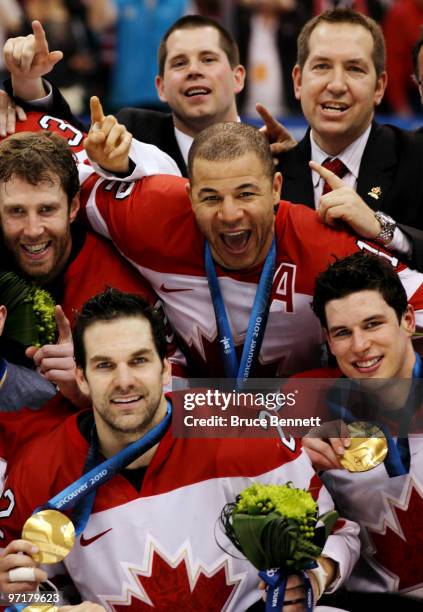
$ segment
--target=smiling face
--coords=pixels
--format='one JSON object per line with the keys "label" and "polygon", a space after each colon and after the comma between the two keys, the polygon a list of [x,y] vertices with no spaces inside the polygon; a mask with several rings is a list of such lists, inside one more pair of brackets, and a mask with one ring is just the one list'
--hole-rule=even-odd
{"label": "smiling face", "polygon": [[167,360],[161,360],[155,347],[149,321],[141,316],[119,318],[111,321],[97,321],[86,329],[83,337],[86,360],[85,374],[81,369],[77,369],[77,382],[82,392],[91,396],[99,440],[103,444],[113,439],[136,440],[145,432],[162,419],[166,411],[166,400],[163,394],[163,385],[170,383],[170,366]]}
{"label": "smiling face", "polygon": [[8,181],[0,185],[0,217],[2,233],[5,246],[13,257],[19,270],[32,279],[42,284],[49,282],[59,274],[67,262],[71,249],[70,223],[75,219],[79,206],[78,195],[73,199],[69,208],[68,199],[57,177],[52,177],[52,181],[44,181],[34,186],[15,176]]}
{"label": "smiling face", "polygon": [[385,90],[387,79],[385,71],[378,79],[372,57],[374,43],[371,33],[360,25],[346,23],[334,24],[322,22],[314,29],[309,40],[309,53],[303,69],[296,65],[293,71],[293,76],[295,95],[301,102],[303,112],[312,129],[315,141],[328,155],[337,155],[364,132],[373,118],[375,106],[380,104]]}
{"label": "smiling face", "polygon": [[395,310],[388,305],[378,290],[363,290],[328,302],[325,308],[328,340],[330,348],[337,361],[339,367],[346,377],[357,379],[371,378],[376,379],[410,378],[414,364],[415,356],[410,338],[415,328],[414,314],[410,305],[399,323]]}
{"label": "smiling face", "polygon": [[156,86],[161,100],[168,103],[173,113],[175,126],[183,132],[193,136],[206,127],[218,122],[229,121],[236,121],[237,115],[235,95],[243,89],[245,73],[243,66],[231,67],[227,56],[220,46],[219,32],[211,26],[199,28],[176,30],[169,36],[166,43],[167,53],[163,76],[156,76]]}
{"label": "smiling face", "polygon": [[196,159],[193,166],[191,186],[188,190],[197,224],[209,243],[214,261],[229,270],[246,270],[255,266],[264,260],[272,242],[274,230],[274,206],[279,203],[282,180],[279,172],[272,178],[265,172],[263,163],[255,153],[248,153],[240,157],[229,161],[210,161],[200,158]]}

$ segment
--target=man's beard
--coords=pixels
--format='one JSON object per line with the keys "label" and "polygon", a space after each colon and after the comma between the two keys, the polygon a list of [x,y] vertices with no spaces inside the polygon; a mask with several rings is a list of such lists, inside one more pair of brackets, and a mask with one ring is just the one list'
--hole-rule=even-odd
{"label": "man's beard", "polygon": [[3,232],[3,230],[0,223],[0,246],[2,258],[1,269],[12,269],[19,275],[34,282],[38,285],[42,286],[47,284],[56,278],[62,271],[66,264],[71,243],[70,227],[65,235],[59,238],[50,239],[55,250],[55,259],[50,267],[48,271],[43,270],[37,271],[36,267],[29,270],[24,267],[22,262],[18,255],[20,245],[16,244],[9,246]]}
{"label": "man's beard", "polygon": [[132,438],[137,439],[150,430],[156,415],[159,410],[162,398],[160,396],[157,400],[153,400],[148,404],[146,406],[143,412],[141,421],[132,425],[125,426],[120,424],[115,416],[110,414],[109,409],[99,414],[100,417],[107,426],[120,437],[124,436],[128,436]]}

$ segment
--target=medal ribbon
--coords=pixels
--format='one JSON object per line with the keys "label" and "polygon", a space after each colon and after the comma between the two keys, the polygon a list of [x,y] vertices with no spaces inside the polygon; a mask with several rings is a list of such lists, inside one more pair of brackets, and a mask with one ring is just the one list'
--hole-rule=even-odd
{"label": "medal ribbon", "polygon": [[[41,507],[37,508],[34,513],[40,510],[49,509],[63,511],[78,504],[75,528],[76,535],[80,535],[84,529],[89,518],[94,501],[96,489],[109,480],[120,470],[128,465],[159,442],[166,432],[172,417],[172,405],[168,399],[166,414],[162,421],[146,433],[143,437],[129,445],[115,455],[95,466],[73,483],[64,489]],[[95,462],[96,452],[91,443],[86,462],[86,466]],[[79,504],[83,499],[83,505]]]}
{"label": "medal ribbon", "polygon": [[276,245],[274,237],[266,258],[257,289],[250,317],[240,363],[239,366],[234,343],[233,336],[229,323],[213,260],[208,242],[205,240],[205,266],[220,339],[221,350],[226,378],[238,379],[238,383],[244,383],[249,377],[255,366],[261,347],[269,313],[271,293],[276,261]]}
{"label": "medal ribbon", "polygon": [[[397,442],[394,440],[386,424],[377,422],[374,423],[383,431],[387,440],[388,451],[384,461],[385,467],[389,476],[393,477],[408,474],[410,466],[410,457],[409,440],[407,434],[407,430],[415,409],[415,402],[408,397],[404,413],[407,418],[404,426],[398,435]],[[331,412],[335,417],[344,420],[347,424],[356,421],[357,419],[352,412],[343,406],[328,400],[328,404]],[[420,357],[416,352],[416,361],[413,369],[412,376],[413,380],[422,378],[423,370],[423,365]]]}
{"label": "medal ribbon", "polygon": [[[289,576],[283,569],[273,569],[265,571],[260,571],[259,576],[266,584],[266,597],[265,612],[280,612],[283,608],[287,582]],[[305,600],[306,612],[313,612],[314,597],[311,582],[309,576],[305,570],[296,572],[302,577],[305,591]],[[313,560],[307,567],[310,569],[317,567],[317,563]]]}

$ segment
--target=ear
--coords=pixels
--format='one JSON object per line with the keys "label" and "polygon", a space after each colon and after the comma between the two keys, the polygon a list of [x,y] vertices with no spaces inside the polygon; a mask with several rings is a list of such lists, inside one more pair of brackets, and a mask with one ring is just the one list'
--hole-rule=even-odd
{"label": "ear", "polygon": [[401,325],[406,332],[411,336],[415,331],[416,327],[415,320],[415,315],[413,307],[411,304],[408,304],[406,311],[402,317],[401,321]]}
{"label": "ear", "polygon": [[330,351],[331,352],[333,356],[335,356],[334,349],[334,344],[327,329],[323,327],[322,327],[324,339],[329,347]]}
{"label": "ear", "polygon": [[7,311],[6,306],[2,305],[0,307],[0,336],[3,330],[7,314]]}
{"label": "ear", "polygon": [[301,92],[302,74],[300,66],[296,64],[293,69],[292,74],[293,83],[295,98],[300,101],[301,96]]}
{"label": "ear", "polygon": [[282,175],[279,171],[274,174],[273,183],[273,191],[274,203],[275,205],[279,203],[281,194],[281,190],[283,181]]}
{"label": "ear", "polygon": [[379,77],[376,82],[375,92],[374,97],[374,102],[375,106],[381,105],[380,104],[384,95],[388,80],[388,76],[385,70]]}
{"label": "ear", "polygon": [[191,191],[191,183],[189,182],[188,181],[185,185],[185,187],[186,193],[192,204]]}
{"label": "ear", "polygon": [[243,89],[244,87],[246,74],[246,70],[244,66],[242,65],[238,65],[233,71],[235,85],[234,92],[236,94],[240,93]]}
{"label": "ear", "polygon": [[86,379],[83,371],[82,368],[78,367],[76,369],[75,376],[77,384],[79,389],[84,395],[89,396],[90,392],[87,380]]}
{"label": "ear", "polygon": [[78,213],[80,206],[80,196],[79,191],[74,197],[71,202],[69,212],[69,218],[71,223],[74,221]]}
{"label": "ear", "polygon": [[165,95],[164,88],[164,79],[161,75],[157,75],[155,79],[155,83],[159,99],[163,102],[167,103],[167,99]]}
{"label": "ear", "polygon": [[163,365],[162,382],[164,387],[168,385],[170,385],[172,377],[172,370],[171,365],[168,359],[166,357],[163,361]]}

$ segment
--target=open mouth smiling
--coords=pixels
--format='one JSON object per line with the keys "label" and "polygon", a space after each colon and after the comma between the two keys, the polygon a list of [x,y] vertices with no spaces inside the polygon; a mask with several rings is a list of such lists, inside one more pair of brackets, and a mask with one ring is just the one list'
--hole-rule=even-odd
{"label": "open mouth smiling", "polygon": [[220,233],[220,237],[226,248],[234,252],[242,252],[247,247],[251,234],[251,230],[238,230],[236,231]]}

